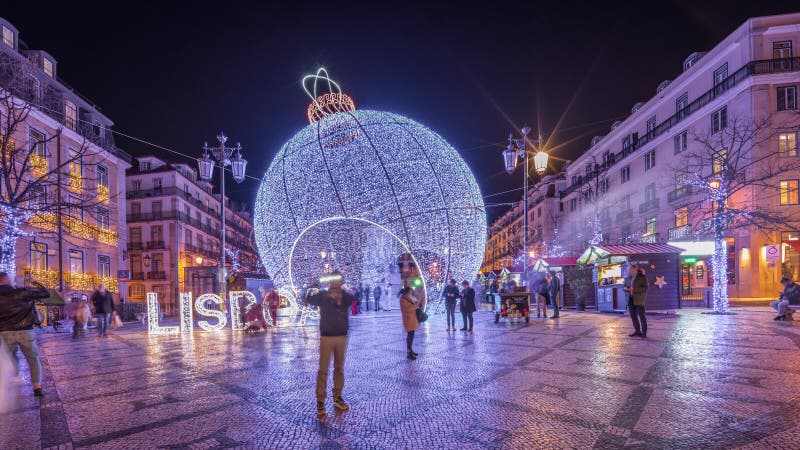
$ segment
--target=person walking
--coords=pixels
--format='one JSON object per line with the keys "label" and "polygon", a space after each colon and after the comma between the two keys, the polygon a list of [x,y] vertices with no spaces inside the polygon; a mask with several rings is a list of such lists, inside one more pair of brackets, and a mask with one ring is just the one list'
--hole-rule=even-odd
{"label": "person walking", "polygon": [[547,318],[547,305],[550,301],[549,286],[545,275],[539,272],[536,276],[536,281],[533,285],[536,290],[537,299],[536,303],[537,313],[537,318],[542,317]]}
{"label": "person walking", "polygon": [[407,359],[414,360],[418,357],[417,353],[413,351],[413,343],[415,332],[419,327],[419,322],[417,316],[417,310],[419,307],[419,301],[413,295],[411,287],[405,286],[400,291],[400,305],[403,327],[406,333],[407,355]]}
{"label": "person walking", "polygon": [[266,294],[262,303],[267,307],[270,315],[273,327],[277,325],[277,312],[279,308],[280,304],[280,300],[279,296],[275,290],[273,283],[269,282],[264,287]]}
{"label": "person walking", "polygon": [[0,272],[0,338],[8,350],[14,365],[15,374],[18,375],[18,363],[16,351],[19,347],[28,363],[35,396],[42,397],[41,375],[42,369],[39,354],[36,334],[34,328],[37,322],[36,301],[50,296],[49,292],[42,286],[19,288],[12,287],[10,278],[6,272]]}
{"label": "person walking", "polygon": [[382,289],[380,285],[376,285],[373,291],[373,293],[375,301],[375,310],[376,312],[381,310],[380,300],[382,293]]}
{"label": "person walking", "polygon": [[447,331],[451,330],[455,331],[455,312],[456,304],[460,294],[456,285],[456,279],[451,279],[441,295],[445,300],[446,315],[447,323]]}
{"label": "person walking", "polygon": [[364,300],[366,304],[366,307],[367,311],[370,311],[370,299],[372,291],[370,284],[366,284],[364,288]]}
{"label": "person walking", "polygon": [[107,337],[107,332],[111,315],[114,310],[114,305],[111,293],[107,291],[105,286],[101,282],[91,297],[91,301],[95,309],[95,315],[98,321],[97,328],[98,332],[98,336]]}
{"label": "person walking", "polygon": [[647,338],[647,323],[645,313],[645,308],[648,288],[649,284],[642,269],[638,269],[635,276],[632,281],[631,286],[631,317],[634,328],[634,333],[630,334],[631,337],[638,336],[643,338]]}
{"label": "person walking", "polygon": [[69,307],[68,316],[73,322],[73,331],[72,338],[75,339],[85,334],[85,328],[88,322],[91,318],[91,310],[87,301],[76,301],[71,303],[67,306]]}
{"label": "person walking", "polygon": [[548,291],[552,307],[554,312],[551,318],[554,319],[559,318],[560,302],[560,298],[561,284],[559,279],[556,275],[555,271],[550,270],[548,274],[546,279],[548,284]]}
{"label": "person walking", "polygon": [[360,314],[362,311],[362,305],[363,291],[360,284],[354,287],[354,295],[357,301],[357,314]]}
{"label": "person walking", "polygon": [[464,325],[461,331],[466,331],[473,332],[473,314],[476,310],[475,297],[475,290],[470,286],[469,281],[465,280],[462,282],[461,301],[461,311]]}
{"label": "person walking", "polygon": [[333,356],[334,371],[333,378],[333,400],[334,408],[343,412],[349,411],[349,406],[342,397],[344,385],[344,365],[349,323],[347,309],[356,299],[342,289],[343,277],[340,272],[333,272],[327,277],[330,281],[329,288],[319,292],[307,299],[306,304],[310,304],[318,307],[320,312],[320,357],[316,383],[317,415],[320,420],[326,416],[325,404],[328,374],[331,356]]}

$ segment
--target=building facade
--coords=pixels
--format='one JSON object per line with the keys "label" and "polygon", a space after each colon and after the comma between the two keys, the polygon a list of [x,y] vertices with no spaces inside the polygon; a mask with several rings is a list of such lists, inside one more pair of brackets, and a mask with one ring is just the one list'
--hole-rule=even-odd
{"label": "building facade", "polygon": [[[169,163],[152,156],[136,158],[134,166],[127,171],[127,216],[128,250],[131,272],[128,294],[129,301],[143,302],[147,292],[156,292],[164,312],[171,313],[180,292],[192,292],[196,295],[219,291],[218,267],[221,257],[221,203],[219,194],[214,194],[212,183],[199,179],[195,169],[184,163]],[[248,272],[256,271],[257,253],[255,249],[251,215],[241,206],[235,205],[226,199],[226,245],[229,250],[225,257],[229,275],[236,270]]]}
{"label": "building facade", "polygon": [[[704,144],[703,137],[718,135],[744,123],[765,123],[770,139],[756,140],[747,157],[779,166],[798,158],[797,90],[800,85],[800,59],[796,56],[800,41],[800,13],[749,19],[710,51],[692,53],[683,63],[683,71],[672,80],[666,80],[658,85],[652,98],[634,105],[628,118],[613,124],[607,135],[593,137],[589,149],[564,169],[565,186],[559,193],[558,239],[564,252],[577,257],[590,243],[643,242],[706,242],[710,237],[699,228],[704,220],[692,206],[703,202],[709,191],[690,183],[691,171],[707,174],[718,169],[712,160],[704,167],[688,167],[687,156]],[[727,232],[730,295],[734,297],[773,297],[780,288],[778,281],[785,272],[798,277],[800,238],[798,223],[787,223],[783,232],[767,233],[753,227],[740,227]],[[730,197],[730,201],[741,202],[743,211],[759,202],[788,210],[798,207],[797,185],[800,173],[786,173],[771,181],[779,195],[766,195],[766,190],[753,185]],[[682,265],[683,285],[703,287],[709,282],[708,254],[698,249],[696,261]],[[779,265],[767,260],[765,249],[771,244],[781,246]],[[490,233],[507,234],[507,228],[492,226]],[[546,242],[554,237],[545,234],[542,238]]]}
{"label": "building facade", "polygon": [[[5,100],[0,110],[0,118],[25,117],[13,129],[1,129],[3,139],[8,139],[8,153],[16,155],[14,162],[22,175],[12,182],[24,187],[37,181],[36,193],[29,195],[28,203],[38,202],[48,206],[24,225],[28,235],[16,240],[16,269],[17,283],[26,275],[61,293],[66,299],[87,297],[97,284],[103,283],[113,292],[119,292],[118,271],[127,269],[122,249],[126,247],[125,222],[125,170],[130,167],[131,157],[115,145],[111,128],[113,122],[88,101],[59,78],[56,59],[46,51],[29,49],[19,37],[19,31],[9,22],[0,17],[0,90],[15,97],[13,104]],[[15,194],[5,191],[3,201],[13,200]],[[4,120],[4,127],[9,127],[9,120]]]}

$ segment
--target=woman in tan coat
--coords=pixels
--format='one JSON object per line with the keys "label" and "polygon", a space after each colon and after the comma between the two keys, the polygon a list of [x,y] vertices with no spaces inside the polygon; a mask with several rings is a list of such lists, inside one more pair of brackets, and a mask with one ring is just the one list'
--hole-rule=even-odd
{"label": "woman in tan coat", "polygon": [[413,360],[419,355],[413,351],[412,348],[415,330],[419,328],[419,323],[417,318],[416,311],[419,307],[419,302],[412,294],[412,289],[409,287],[403,287],[400,292],[400,307],[402,316],[402,320],[404,329],[407,334],[407,358]]}

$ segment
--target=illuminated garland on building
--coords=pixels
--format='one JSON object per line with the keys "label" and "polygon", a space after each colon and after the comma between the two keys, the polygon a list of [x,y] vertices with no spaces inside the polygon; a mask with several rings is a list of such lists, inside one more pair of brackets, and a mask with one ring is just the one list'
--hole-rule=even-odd
{"label": "illuminated garland on building", "polygon": [[90,291],[94,289],[94,279],[93,275],[84,273],[73,272],[65,273],[65,281],[67,285],[70,289],[81,291]]}
{"label": "illuminated garland on building", "polygon": [[69,177],[69,190],[76,193],[81,193],[83,189],[83,179],[80,173],[76,172],[70,172]]}
{"label": "illuminated garland on building", "polygon": [[46,158],[36,154],[32,153],[29,158],[30,160],[30,166],[32,169],[33,174],[37,177],[42,177],[47,174],[48,167],[48,163]]}
{"label": "illuminated garland on building", "polygon": [[342,270],[349,286],[364,282],[374,287],[405,251],[409,250],[426,283],[427,292],[432,301],[440,296],[430,269],[447,278],[473,279],[480,265],[485,245],[486,219],[483,200],[473,174],[454,148],[428,128],[403,116],[386,112],[357,110],[325,115],[300,131],[284,145],[269,167],[260,186],[255,207],[256,240],[264,265],[279,287],[290,286],[296,289],[305,284],[312,285],[327,267]]}
{"label": "illuminated garland on building", "polygon": [[32,268],[28,268],[24,271],[29,274],[33,280],[41,284],[47,288],[52,289],[58,289],[59,285],[59,278],[58,271],[52,270],[40,269]]}
{"label": "illuminated garland on building", "polygon": [[97,188],[97,193],[98,201],[104,204],[108,204],[109,202],[109,190],[107,186],[98,183]]}

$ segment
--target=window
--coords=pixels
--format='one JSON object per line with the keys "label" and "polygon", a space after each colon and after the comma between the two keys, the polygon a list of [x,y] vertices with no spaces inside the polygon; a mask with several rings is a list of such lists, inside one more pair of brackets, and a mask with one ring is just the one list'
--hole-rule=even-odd
{"label": "window", "polygon": [[107,187],[109,186],[109,175],[108,168],[102,165],[97,164],[96,168],[97,184]]}
{"label": "window", "polygon": [[675,190],[679,189],[686,185],[689,177],[689,173],[687,169],[677,169],[675,172]]}
{"label": "window", "polygon": [[151,229],[151,241],[155,242],[159,242],[163,240],[163,229],[161,225],[156,225],[158,226],[152,226]]}
{"label": "window", "polygon": [[572,185],[577,185],[578,183],[578,177],[577,175],[573,175],[572,178]]}
{"label": "window", "polygon": [[35,154],[36,156],[45,157],[47,156],[46,145],[46,138],[45,134],[33,128],[29,128],[29,150],[31,154]]}
{"label": "window", "polygon": [[83,208],[82,204],[83,202],[81,198],[73,195],[69,195],[68,200],[67,215],[74,219],[83,220],[84,217],[83,212]]}
{"label": "window", "polygon": [[727,127],[727,107],[725,106],[712,113],[711,118],[711,127],[712,133],[716,133],[722,130]]}
{"label": "window", "polygon": [[649,170],[656,166],[656,156],[655,149],[646,153],[644,157],[645,157],[645,170]]}
{"label": "window", "polygon": [[53,62],[50,60],[44,57],[43,62],[43,70],[45,74],[51,77],[55,76],[54,75],[54,69]]}
{"label": "window", "polygon": [[727,150],[723,149],[715,154],[713,157],[712,166],[712,175],[717,176],[722,175],[726,166],[727,162]]}
{"label": "window", "polygon": [[110,218],[109,209],[104,207],[98,206],[97,209],[97,216],[96,218],[98,227],[107,231],[110,227]]}
{"label": "window", "polygon": [[160,190],[162,187],[162,179],[160,178],[154,178],[153,181],[153,189]]}
{"label": "window", "polygon": [[654,131],[654,130],[656,126],[656,116],[654,115],[647,119],[646,126],[646,130],[648,135],[649,134]]}
{"label": "window", "polygon": [[792,57],[792,41],[778,41],[773,43],[773,59],[783,59]]}
{"label": "window", "polygon": [[98,255],[98,261],[97,274],[102,277],[111,277],[111,260],[110,256],[104,255]]}
{"label": "window", "polygon": [[688,207],[682,207],[674,211],[675,223],[675,227],[680,227],[688,225]]}
{"label": "window", "polygon": [[14,31],[4,25],[2,27],[2,33],[3,43],[9,47],[14,48],[15,40]]}
{"label": "window", "polygon": [[676,99],[676,114],[679,120],[685,117],[688,113],[683,110],[688,107],[688,92],[683,94]]}
{"label": "window", "polygon": [[785,181],[780,181],[780,205],[794,205],[798,204],[798,180],[789,180]]}
{"label": "window", "polygon": [[778,134],[778,146],[779,156],[786,157],[792,157],[797,156],[797,132],[782,132]]}
{"label": "window", "polygon": [[98,137],[102,137],[104,132],[103,127],[101,123],[97,121],[93,121],[93,127],[92,127],[94,135]]}
{"label": "window", "polygon": [[185,243],[189,245],[192,245],[193,242],[192,237],[192,231],[188,228],[186,228],[185,231]]}
{"label": "window", "polygon": [[686,59],[683,66],[684,71],[688,70],[690,68],[696,63],[697,59],[697,55],[693,55],[689,58]]}
{"label": "window", "polygon": [[570,201],[570,211],[575,211],[577,208],[577,200],[576,198],[572,198]]}
{"label": "window", "polygon": [[30,187],[29,201],[29,205],[32,207],[43,206],[47,205],[47,192],[44,186],[37,185]]}
{"label": "window", "polygon": [[131,215],[135,217],[141,215],[141,203],[136,202],[131,204]]}
{"label": "window", "polygon": [[622,209],[622,211],[627,211],[631,210],[630,202],[631,198],[631,196],[629,195],[625,195],[627,196],[622,197],[620,204]]}
{"label": "window", "polygon": [[621,169],[621,183],[625,183],[629,181],[630,181],[630,166],[628,165]]}
{"label": "window", "polygon": [[48,260],[47,255],[48,249],[47,245],[43,243],[31,242],[30,247],[30,268],[37,270],[48,270]]}
{"label": "window", "polygon": [[652,184],[647,185],[645,189],[645,201],[647,202],[651,202],[656,200],[656,187],[655,183],[650,183]]}
{"label": "window", "polygon": [[142,229],[138,227],[134,228],[130,228],[129,230],[130,234],[130,241],[133,242],[138,243],[142,242]]}
{"label": "window", "polygon": [[713,78],[713,85],[715,86],[719,84],[723,81],[728,77],[728,64],[726,63],[714,71]]}
{"label": "window", "polygon": [[152,258],[151,266],[153,272],[160,272],[164,268],[163,261],[163,254],[161,253],[153,253]]}
{"label": "window", "polygon": [[607,167],[611,164],[613,163],[613,159],[612,155],[610,151],[605,151],[603,154],[603,165]]}
{"label": "window", "polygon": [[539,217],[539,219],[542,215],[542,209],[540,205],[537,209],[537,217]]}
{"label": "window", "polygon": [[134,180],[132,184],[132,190],[133,192],[137,192],[141,190],[141,180]]}
{"label": "window", "polygon": [[599,189],[600,193],[604,193],[608,192],[609,188],[609,180],[606,178],[604,178],[599,181]]}
{"label": "window", "polygon": [[656,218],[652,217],[647,219],[646,218],[645,231],[644,235],[651,235],[656,234]]}
{"label": "window", "polygon": [[140,162],[139,165],[139,170],[143,172],[151,171],[150,170],[150,166],[151,168],[150,162]]}
{"label": "window", "polygon": [[80,152],[74,149],[69,149],[69,156],[68,165],[69,173],[71,177],[76,177],[82,180],[82,158]]}
{"label": "window", "polygon": [[131,284],[129,287],[129,298],[143,298],[145,294],[145,289],[143,285],[137,284]]}
{"label": "window", "polygon": [[777,87],[777,111],[794,110],[797,108],[796,103],[796,86],[786,86],[782,87]]}
{"label": "window", "polygon": [[585,168],[585,174],[588,178],[589,177],[592,171],[592,169],[591,164],[588,164]]}
{"label": "window", "polygon": [[71,273],[84,273],[84,255],[83,251],[75,250],[69,250],[68,257],[68,263],[69,269]]}
{"label": "window", "polygon": [[41,84],[39,80],[36,76],[32,74],[28,74],[26,77],[26,87],[27,93],[35,104],[41,102]]}
{"label": "window", "polygon": [[69,101],[65,101],[65,125],[69,128],[73,130],[77,130],[77,108],[75,104]]}
{"label": "window", "polygon": [[688,135],[687,131],[683,131],[674,137],[674,153],[677,154],[683,151],[687,148],[688,139]]}
{"label": "window", "polygon": [[162,213],[162,202],[160,201],[153,201],[151,207],[154,219],[155,218],[160,218],[160,217]]}

